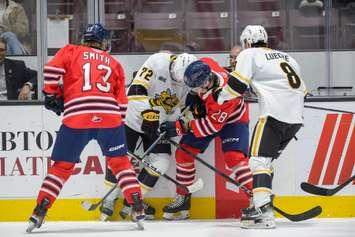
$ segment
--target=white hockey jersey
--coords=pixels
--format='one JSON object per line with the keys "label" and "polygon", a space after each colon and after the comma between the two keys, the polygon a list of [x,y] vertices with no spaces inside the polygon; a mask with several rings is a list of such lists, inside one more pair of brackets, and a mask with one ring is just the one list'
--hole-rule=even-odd
{"label": "white hockey jersey", "polygon": [[142,133],[141,126],[143,119],[141,115],[142,110],[153,109],[148,101],[152,98],[167,97],[172,101],[176,101],[176,106],[166,111],[162,106],[154,106],[154,109],[160,111],[160,123],[167,120],[176,120],[180,114],[180,107],[184,105],[188,89],[186,86],[177,83],[171,79],[170,72],[170,65],[172,61],[176,59],[175,55],[167,53],[155,53],[148,58],[137,72],[137,73],[128,89],[128,105],[126,117],[126,124],[131,128]]}
{"label": "white hockey jersey", "polygon": [[297,62],[291,56],[286,53],[268,48],[249,48],[242,51],[237,58],[237,64],[235,70],[230,74],[239,80],[251,87],[258,96],[260,116],[264,117],[271,116],[280,121],[288,123],[302,123],[303,119],[304,96],[307,93],[305,84],[301,78],[300,73],[300,68]]}

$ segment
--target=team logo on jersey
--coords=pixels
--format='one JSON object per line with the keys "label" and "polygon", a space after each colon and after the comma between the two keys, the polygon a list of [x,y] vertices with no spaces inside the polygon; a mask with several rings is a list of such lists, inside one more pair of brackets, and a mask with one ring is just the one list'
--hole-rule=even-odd
{"label": "team logo on jersey", "polygon": [[91,120],[93,122],[97,123],[102,122],[102,118],[98,116],[93,116]]}
{"label": "team logo on jersey", "polygon": [[163,91],[159,94],[158,94],[154,97],[159,100],[162,107],[163,107],[167,114],[174,112],[175,108],[179,103],[179,100],[176,94],[172,94],[171,90],[170,89],[166,89],[168,90]]}

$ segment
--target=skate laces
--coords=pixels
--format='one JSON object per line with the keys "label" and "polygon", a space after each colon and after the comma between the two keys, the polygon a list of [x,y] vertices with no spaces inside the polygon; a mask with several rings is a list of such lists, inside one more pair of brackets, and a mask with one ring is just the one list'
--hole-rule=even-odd
{"label": "skate laces", "polygon": [[105,198],[102,204],[103,207],[111,210],[114,210],[115,202],[116,201],[111,200],[107,200]]}
{"label": "skate laces", "polygon": [[174,199],[173,202],[169,203],[168,206],[168,207],[173,208],[181,206],[184,202],[185,200],[185,196],[181,195],[177,195]]}

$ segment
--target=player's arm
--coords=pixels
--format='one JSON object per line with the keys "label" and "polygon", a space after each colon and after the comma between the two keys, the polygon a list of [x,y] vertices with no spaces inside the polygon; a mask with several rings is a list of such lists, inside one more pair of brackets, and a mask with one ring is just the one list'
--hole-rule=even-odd
{"label": "player's arm", "polygon": [[231,113],[235,112],[235,107],[234,105],[235,101],[229,101],[225,103],[224,102],[223,107],[218,105],[217,102],[211,106],[207,109],[208,113],[198,118],[196,117],[189,122],[189,130],[197,137],[204,137],[212,135],[220,131],[226,123],[231,114]]}
{"label": "player's arm", "polygon": [[173,137],[176,136],[183,135],[189,132],[193,133],[197,137],[204,137],[212,135],[216,133],[221,130],[227,121],[229,117],[235,110],[235,106],[233,106],[234,101],[227,101],[223,106],[223,108],[216,103],[212,106],[204,110],[209,112],[202,114],[201,113],[197,116],[192,110],[191,112],[191,107],[187,107],[182,113],[180,117],[177,121],[167,121],[161,124],[160,128],[161,132],[167,131],[167,136]]}
{"label": "player's arm", "polygon": [[125,76],[124,71],[121,65],[119,64],[118,63],[116,68],[117,82],[117,89],[115,92],[116,99],[118,103],[119,107],[119,112],[121,116],[123,122],[125,122],[126,112],[127,111],[128,99],[126,94],[125,81]]}
{"label": "player's arm", "polygon": [[226,101],[233,99],[237,97],[242,97],[244,93],[250,88],[250,83],[251,83],[250,79],[253,75],[253,62],[252,55],[246,51],[242,51],[239,55],[237,61],[238,62],[234,71],[229,74],[229,79],[226,85],[222,89],[218,97],[218,103],[221,104]]}
{"label": "player's arm", "polygon": [[59,50],[52,60],[47,63],[44,67],[44,81],[43,92],[45,96],[45,106],[48,110],[52,110],[54,112],[59,116],[64,110],[64,105],[63,92],[61,86],[62,81],[64,76],[66,72],[66,68],[65,63],[67,59],[71,54],[71,48],[69,45]]}
{"label": "player's arm", "polygon": [[127,93],[128,99],[128,106],[132,107],[141,112],[142,120],[141,128],[143,132],[155,138],[159,125],[159,120],[160,116],[159,111],[154,108],[151,103],[152,98],[148,94],[148,90],[150,87],[152,82],[155,78],[156,74],[153,69],[152,58],[149,58],[138,71],[135,76],[129,88]]}

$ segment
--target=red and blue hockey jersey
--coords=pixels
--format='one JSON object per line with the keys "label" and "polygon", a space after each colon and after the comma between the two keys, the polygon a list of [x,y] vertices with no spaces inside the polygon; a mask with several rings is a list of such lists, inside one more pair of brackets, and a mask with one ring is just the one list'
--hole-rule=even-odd
{"label": "red and blue hockey jersey", "polygon": [[47,63],[44,68],[44,86],[43,91],[48,94],[53,94],[57,96],[63,96],[64,100],[64,108],[63,123],[70,128],[109,128],[119,126],[124,120],[125,114],[127,107],[127,98],[125,92],[125,80],[123,68],[114,58],[104,51],[85,46],[69,44],[58,51],[54,58]]}
{"label": "red and blue hockey jersey", "polygon": [[[200,96],[205,106],[206,111],[206,115],[201,118],[195,119],[190,122],[190,126],[194,135],[197,137],[205,137],[214,134],[218,132],[222,129],[225,124],[238,122],[249,123],[249,118],[248,105],[243,98],[237,98],[227,101],[220,105],[217,102],[213,96],[211,89],[210,91],[205,94]],[[228,72],[215,61],[213,59],[206,57],[200,59],[205,63],[210,66],[212,73],[216,74],[220,82],[220,87],[226,84],[228,80]]]}

